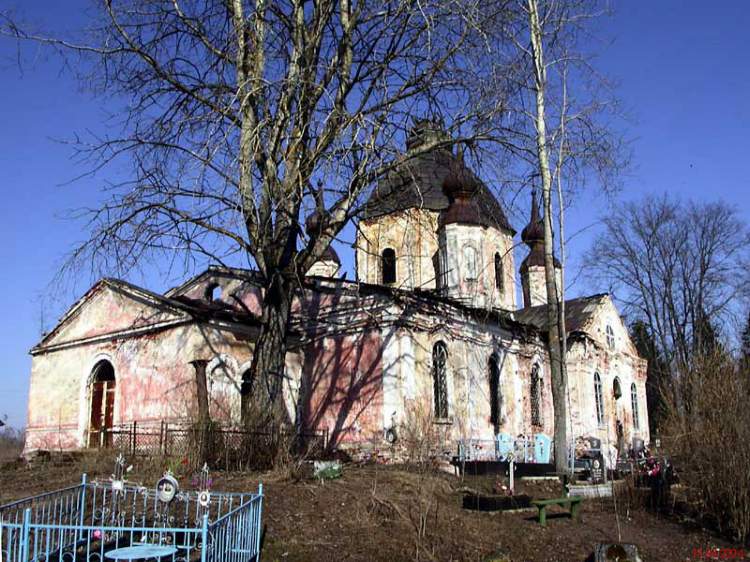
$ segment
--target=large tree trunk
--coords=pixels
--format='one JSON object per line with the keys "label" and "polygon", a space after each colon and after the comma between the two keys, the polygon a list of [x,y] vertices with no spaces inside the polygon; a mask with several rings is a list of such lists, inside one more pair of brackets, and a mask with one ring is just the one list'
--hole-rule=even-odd
{"label": "large tree trunk", "polygon": [[210,416],[208,398],[208,393],[206,373],[207,360],[195,360],[190,362],[195,370],[196,394],[198,410],[198,420],[203,426],[210,420]]}
{"label": "large tree trunk", "polygon": [[563,366],[562,347],[562,333],[559,312],[559,303],[555,275],[553,241],[551,195],[552,181],[548,153],[545,118],[545,97],[546,75],[543,55],[542,34],[539,19],[537,0],[528,0],[528,7],[536,91],[536,141],[539,170],[542,181],[542,188],[544,211],[544,233],[545,279],[548,305],[547,310],[549,330],[549,347],[552,390],[554,413],[554,434],[555,464],[557,473],[565,473],[569,471],[567,453],[567,377]]}
{"label": "large tree trunk", "polygon": [[275,431],[290,423],[283,396],[283,384],[285,373],[285,358],[287,346],[286,335],[290,318],[293,295],[293,283],[279,274],[274,274],[266,285],[262,303],[262,316],[259,336],[256,342],[249,374],[252,396],[243,401],[243,422],[246,427]]}
{"label": "large tree trunk", "polygon": [[206,372],[208,361],[203,359],[192,360],[191,363],[195,370],[196,394],[198,410],[198,426],[193,428],[193,435],[196,441],[198,460],[198,465],[208,462],[208,446],[210,426],[211,425],[209,405],[208,388]]}

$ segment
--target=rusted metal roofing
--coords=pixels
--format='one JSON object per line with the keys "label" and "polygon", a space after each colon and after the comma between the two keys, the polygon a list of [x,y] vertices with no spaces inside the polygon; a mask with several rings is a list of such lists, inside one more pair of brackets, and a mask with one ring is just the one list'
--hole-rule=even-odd
{"label": "rusted metal roofing", "polygon": [[[598,307],[607,296],[606,292],[586,297],[582,297],[568,300],[565,303],[566,327],[567,333],[586,332],[590,321],[592,320]],[[547,331],[549,326],[547,315],[547,305],[540,305],[521,309],[514,314],[516,321],[525,324],[529,324],[542,331]]]}
{"label": "rusted metal roofing", "polygon": [[[433,151],[411,157],[405,154],[403,163],[384,179],[378,183],[361,213],[361,218],[365,220],[412,208],[419,208],[439,212],[448,209],[450,202],[441,187],[459,158],[446,149],[438,149]],[[477,191],[472,200],[476,205],[480,215],[493,226],[507,230],[515,234],[500,204],[487,186],[466,167],[466,176],[471,178],[477,185]]]}

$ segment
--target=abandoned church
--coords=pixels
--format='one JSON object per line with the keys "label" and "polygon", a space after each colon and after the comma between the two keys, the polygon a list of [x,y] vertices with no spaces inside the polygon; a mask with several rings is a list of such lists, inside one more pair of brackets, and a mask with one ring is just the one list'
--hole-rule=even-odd
{"label": "abandoned church", "polygon": [[[517,273],[513,252],[516,233],[491,190],[450,150],[436,150],[408,159],[376,187],[359,218],[355,247],[356,281],[342,278],[338,254],[331,248],[301,282],[294,302],[284,374],[284,397],[290,420],[304,431],[326,432],[328,447],[341,449],[394,448],[410,425],[427,422],[440,436],[445,451],[455,453],[461,444],[525,438],[549,444],[553,431],[553,408],[549,369],[542,223],[536,199],[532,202],[530,220],[521,233],[524,256]],[[188,423],[197,413],[196,369],[206,369],[211,419],[240,426],[243,399],[259,390],[247,376],[259,323],[261,292],[256,272],[212,267],[162,295],[109,277],[96,283],[32,350],[26,452],[82,448],[101,444],[109,431],[130,424]],[[569,438],[587,436],[625,449],[649,440],[645,385],[646,363],[638,354],[609,295],[599,294],[566,301]],[[425,140],[415,132],[407,144],[407,151]],[[517,278],[521,285],[522,302],[517,302]]]}

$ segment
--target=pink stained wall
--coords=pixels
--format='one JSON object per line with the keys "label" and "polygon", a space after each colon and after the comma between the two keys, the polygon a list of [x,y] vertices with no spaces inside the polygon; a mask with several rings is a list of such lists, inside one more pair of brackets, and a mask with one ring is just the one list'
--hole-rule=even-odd
{"label": "pink stained wall", "polygon": [[305,349],[302,388],[306,398],[302,420],[308,430],[327,431],[330,445],[334,448],[338,445],[377,440],[382,437],[383,370],[382,359],[382,337],[378,331],[371,330],[356,334],[327,336],[312,343]]}
{"label": "pink stained wall", "polygon": [[[241,365],[250,359],[252,351],[251,344],[242,338],[210,328],[185,325],[131,338],[86,344],[35,355],[32,364],[28,417],[26,450],[47,449],[53,450],[77,448],[84,445],[90,414],[89,384],[92,370],[98,360],[105,359],[113,364],[116,380],[114,411],[114,425],[128,424],[134,421],[144,424],[166,420],[185,420],[196,413],[194,369],[189,361],[198,358],[212,359],[212,350],[232,358],[233,365]],[[225,408],[227,416],[222,413],[222,395],[212,395],[212,415],[225,422],[231,409]]]}

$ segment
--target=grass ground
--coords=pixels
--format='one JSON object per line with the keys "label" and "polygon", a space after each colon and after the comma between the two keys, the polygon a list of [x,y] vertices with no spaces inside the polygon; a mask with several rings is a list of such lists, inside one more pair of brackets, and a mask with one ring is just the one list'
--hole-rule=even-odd
{"label": "grass ground", "polygon": [[[214,489],[229,491],[254,490],[262,480],[266,491],[263,516],[265,529],[262,556],[263,561],[367,561],[438,560],[497,561],[584,561],[590,556],[597,542],[623,541],[637,544],[644,561],[673,561],[694,560],[694,549],[733,546],[700,530],[690,529],[667,518],[639,509],[628,508],[624,499],[617,505],[610,499],[594,499],[584,502],[581,522],[576,522],[553,510],[546,529],[537,525],[535,512],[526,511],[511,513],[473,511],[461,507],[466,491],[488,493],[494,480],[479,477],[462,479],[445,473],[415,471],[401,467],[369,466],[345,466],[342,478],[321,483],[307,479],[295,480],[283,473],[214,473]],[[0,469],[0,503],[78,482],[83,470],[94,476],[108,476],[112,466],[111,459],[83,458],[54,463],[39,463],[34,466],[9,464]],[[557,497],[562,491],[557,483],[521,483],[518,491],[536,497]],[[145,484],[156,481],[156,475],[166,467],[155,464],[139,466],[137,462],[131,478]]]}

